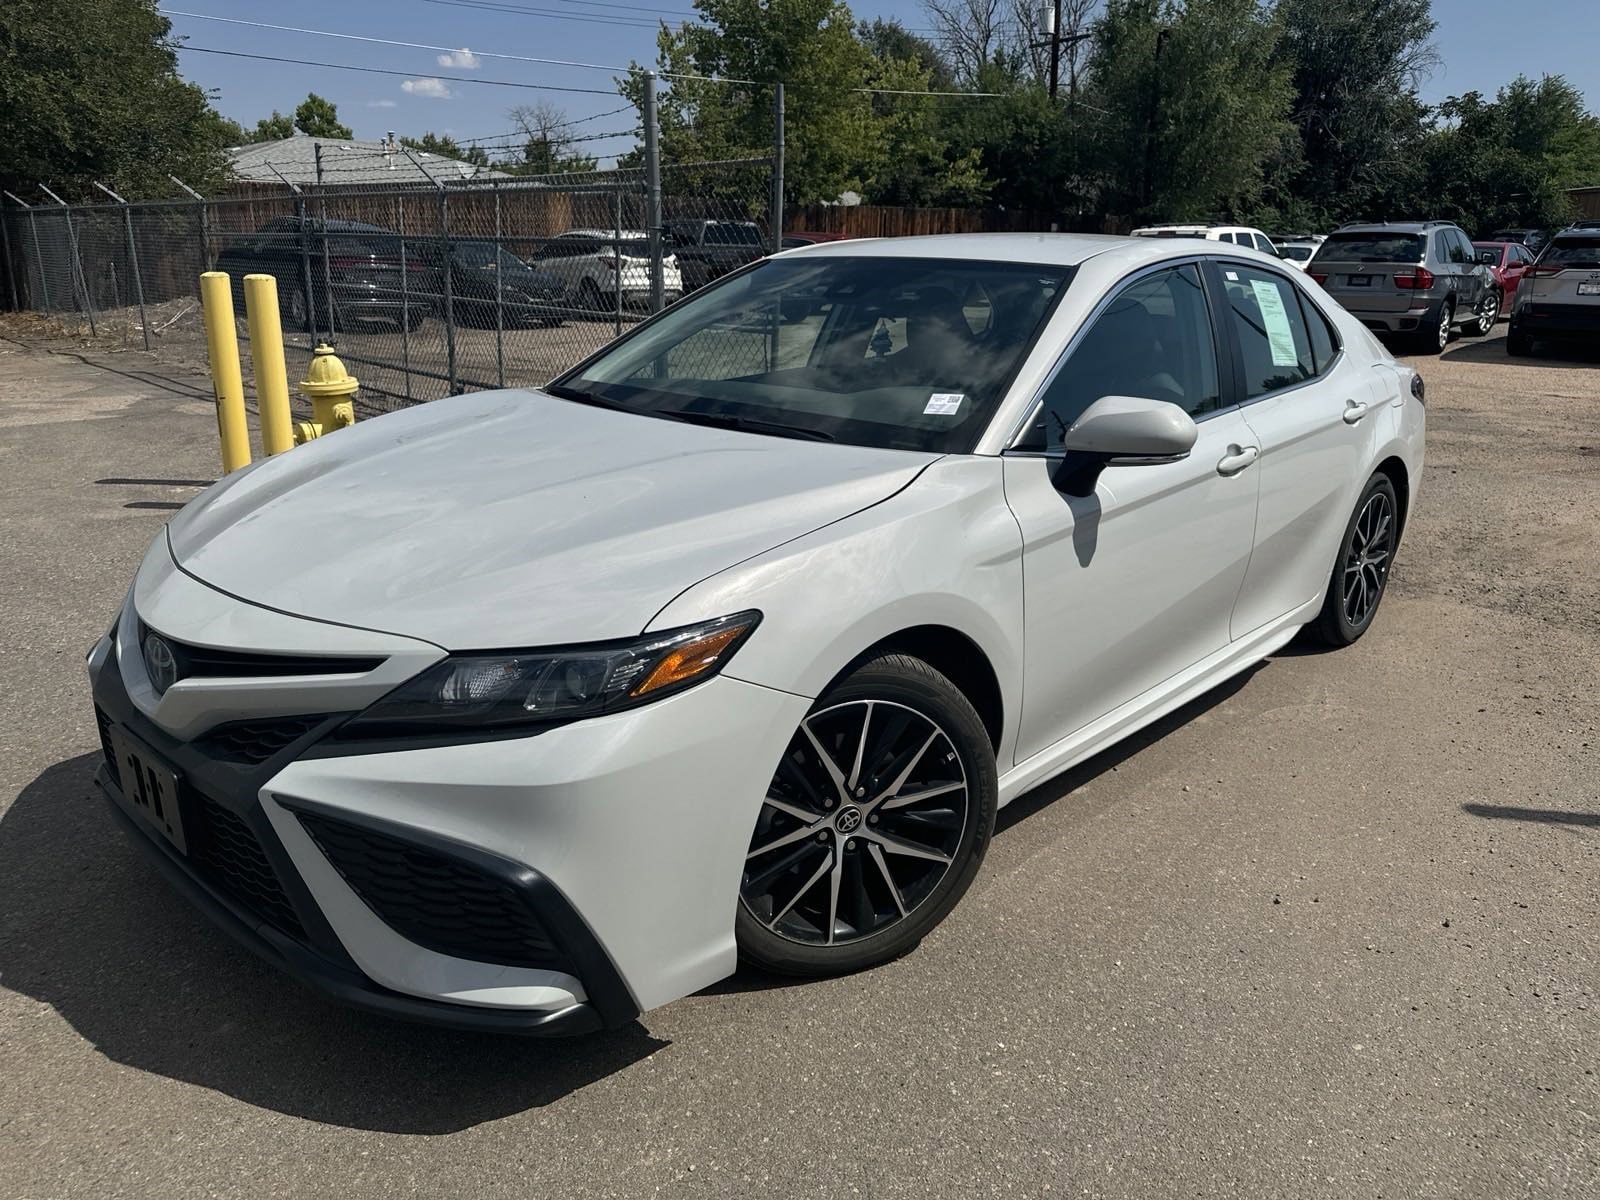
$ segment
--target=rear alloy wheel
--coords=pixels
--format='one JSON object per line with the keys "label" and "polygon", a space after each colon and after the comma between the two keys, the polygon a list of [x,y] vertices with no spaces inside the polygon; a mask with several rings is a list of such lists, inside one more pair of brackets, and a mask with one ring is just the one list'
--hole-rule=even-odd
{"label": "rear alloy wheel", "polygon": [[1431,321],[1425,319],[1418,327],[1418,349],[1425,354],[1441,354],[1449,343],[1451,327],[1454,317],[1454,301],[1446,300],[1442,304],[1436,318]]}
{"label": "rear alloy wheel", "polygon": [[1391,480],[1385,474],[1377,474],[1368,482],[1348,524],[1315,629],[1321,640],[1334,647],[1346,646],[1358,640],[1371,625],[1385,591],[1399,536],[1397,493]]}
{"label": "rear alloy wheel", "polygon": [[1463,327],[1463,332],[1470,336],[1479,337],[1489,335],[1498,319],[1502,304],[1502,295],[1498,289],[1492,289],[1484,300],[1476,320]]}
{"label": "rear alloy wheel", "polygon": [[912,948],[955,906],[977,871],[991,837],[997,800],[997,772],[988,733],[965,696],[927,663],[900,654],[869,660],[821,698],[795,731],[769,787],[747,852],[736,929],[741,957],[759,967],[783,974],[814,976],[854,971],[892,959]]}
{"label": "rear alloy wheel", "polygon": [[298,286],[293,286],[288,290],[287,301],[287,325],[296,333],[311,333],[309,309],[304,290]]}

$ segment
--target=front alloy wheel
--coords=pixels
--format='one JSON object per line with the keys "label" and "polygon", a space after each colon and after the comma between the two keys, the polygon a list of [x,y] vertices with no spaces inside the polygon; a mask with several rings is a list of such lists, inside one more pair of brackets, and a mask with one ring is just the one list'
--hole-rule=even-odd
{"label": "front alloy wheel", "polygon": [[1491,333],[1498,319],[1502,304],[1502,295],[1498,289],[1492,289],[1482,302],[1477,319],[1465,329],[1470,336],[1485,336]]}
{"label": "front alloy wheel", "polygon": [[910,948],[952,908],[975,874],[992,829],[997,787],[992,748],[980,719],[955,686],[922,661],[892,654],[868,662],[819,701],[794,734],[767,790],[745,860],[737,925],[741,954],[761,967],[787,974],[818,975],[858,969],[895,957]]}

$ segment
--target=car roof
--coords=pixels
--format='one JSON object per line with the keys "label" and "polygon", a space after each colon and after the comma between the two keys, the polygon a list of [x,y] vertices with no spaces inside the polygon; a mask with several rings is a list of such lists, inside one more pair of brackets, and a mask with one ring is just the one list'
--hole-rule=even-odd
{"label": "car roof", "polygon": [[1454,222],[1438,220],[1418,221],[1361,222],[1342,225],[1334,231],[1335,234],[1352,233],[1408,233],[1421,234],[1430,230],[1440,228],[1458,228]]}
{"label": "car roof", "polygon": [[1093,234],[1041,233],[970,233],[833,241],[797,247],[784,251],[782,256],[893,257],[1033,263],[1042,265],[1075,266],[1107,251],[1120,251],[1136,259],[1151,261],[1196,254],[1197,247],[1183,245],[1175,239],[1159,239]]}
{"label": "car roof", "polygon": [[614,239],[620,237],[624,239],[633,239],[644,238],[648,236],[646,232],[638,230],[629,230],[569,229],[553,236],[557,238]]}

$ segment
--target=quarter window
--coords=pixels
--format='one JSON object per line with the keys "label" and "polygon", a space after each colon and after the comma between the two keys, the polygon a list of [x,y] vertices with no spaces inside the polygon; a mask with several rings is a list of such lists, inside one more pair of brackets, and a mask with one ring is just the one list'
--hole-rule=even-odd
{"label": "quarter window", "polygon": [[1230,262],[1220,264],[1232,320],[1242,354],[1244,391],[1249,400],[1310,380],[1317,372],[1309,331],[1299,305],[1297,289],[1287,280],[1274,274]]}
{"label": "quarter window", "polygon": [[1214,339],[1200,274],[1192,263],[1145,276],[1124,288],[1105,306],[1045,392],[1043,438],[1030,438],[1030,443],[1059,446],[1065,431],[1096,399],[1118,395],[1173,402],[1195,417],[1221,407]]}

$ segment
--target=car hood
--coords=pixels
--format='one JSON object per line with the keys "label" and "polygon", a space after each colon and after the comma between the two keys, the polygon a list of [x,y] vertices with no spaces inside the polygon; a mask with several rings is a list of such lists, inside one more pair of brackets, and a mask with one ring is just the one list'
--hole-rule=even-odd
{"label": "car hood", "polygon": [[673,596],[707,576],[885,499],[907,485],[937,455],[836,445],[724,430],[600,409],[528,391],[496,391],[439,400],[358,424],[227,477],[187,506],[168,526],[172,554],[183,571],[241,599],[297,615],[422,638],[453,650],[567,644],[635,635]]}

